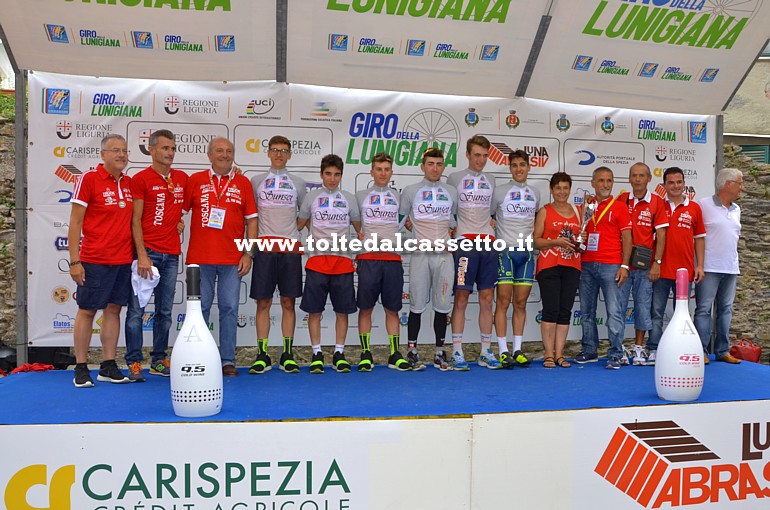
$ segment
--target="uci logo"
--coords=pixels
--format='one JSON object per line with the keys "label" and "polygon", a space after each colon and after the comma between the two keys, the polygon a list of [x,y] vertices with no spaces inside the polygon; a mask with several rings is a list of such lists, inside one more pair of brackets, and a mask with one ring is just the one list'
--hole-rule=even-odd
{"label": "uci logo", "polygon": [[11,477],[5,489],[4,502],[7,510],[43,510],[38,507],[31,506],[27,500],[27,495],[31,488],[38,485],[48,486],[49,506],[44,510],[71,510],[70,490],[75,481],[75,465],[67,465],[60,468],[53,473],[49,484],[47,484],[47,466],[43,464],[34,464],[20,470]]}

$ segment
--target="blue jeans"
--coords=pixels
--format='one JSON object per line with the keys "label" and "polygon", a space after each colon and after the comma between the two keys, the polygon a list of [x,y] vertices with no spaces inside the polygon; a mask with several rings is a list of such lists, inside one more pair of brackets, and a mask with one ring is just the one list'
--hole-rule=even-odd
{"label": "blue jeans", "polygon": [[204,319],[208,325],[215,292],[215,282],[218,301],[219,321],[219,347],[222,366],[235,365],[235,351],[237,336],[237,319],[239,303],[241,278],[238,274],[238,265],[222,265],[200,264],[201,278],[201,306]]}
{"label": "blue jeans", "polygon": [[732,317],[732,306],[736,290],[737,274],[706,272],[703,279],[695,288],[696,303],[694,323],[700,337],[705,352],[707,352],[711,337],[712,321],[712,307],[715,307],[716,323],[716,329],[713,352],[718,360],[729,352],[729,330]]}
{"label": "blue jeans", "polygon": [[[154,291],[153,345],[151,353],[151,360],[153,364],[160,360],[166,359],[166,352],[169,342],[169,332],[172,321],[172,309],[178,272],[178,266],[179,256],[158,252],[147,248],[147,254],[153,264],[158,270],[160,277],[159,282]],[[141,349],[143,344],[143,320],[145,309],[139,306],[138,298],[131,290],[125,322],[126,351],[125,360],[128,365],[137,362],[142,362],[143,356]]]}
{"label": "blue jeans", "polygon": [[618,359],[623,356],[624,321],[625,311],[622,307],[621,299],[624,292],[624,287],[628,286],[627,281],[620,289],[614,279],[620,264],[607,264],[595,262],[583,262],[579,290],[583,337],[582,335],[582,349],[585,354],[596,357],[599,341],[596,314],[599,290],[601,290],[604,297],[607,316],[607,324],[610,347],[608,351],[608,357]]}
{"label": "blue jeans", "polygon": [[636,269],[629,272],[629,278],[622,288],[621,307],[625,314],[629,300],[629,296],[633,296],[635,324],[635,330],[648,331],[652,330],[651,310],[653,295],[653,285],[649,278],[649,269],[645,270]]}

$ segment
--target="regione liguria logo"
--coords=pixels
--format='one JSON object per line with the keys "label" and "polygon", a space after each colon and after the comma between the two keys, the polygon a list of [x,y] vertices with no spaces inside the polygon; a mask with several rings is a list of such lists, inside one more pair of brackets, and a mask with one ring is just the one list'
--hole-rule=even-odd
{"label": "regione liguria logo", "polygon": [[758,469],[745,461],[762,459],[763,451],[770,448],[770,422],[766,423],[763,443],[760,423],[744,423],[741,452],[743,463],[733,464],[721,461],[720,457],[673,420],[625,423],[618,426],[593,471],[644,508],[652,508],[690,506],[694,508],[700,505],[719,502],[770,499],[770,462]]}
{"label": "regione liguria logo", "polygon": [[68,121],[59,121],[56,125],[56,133],[59,138],[65,140],[70,138],[72,134],[72,124]]}
{"label": "regione liguria logo", "polygon": [[164,110],[167,114],[174,115],[179,112],[179,104],[180,102],[178,97],[174,96],[167,96],[164,100]]}
{"label": "regione liguria logo", "polygon": [[140,131],[138,136],[139,142],[139,148],[142,153],[146,156],[151,156],[149,149],[149,139],[153,132],[153,129],[145,129]]}

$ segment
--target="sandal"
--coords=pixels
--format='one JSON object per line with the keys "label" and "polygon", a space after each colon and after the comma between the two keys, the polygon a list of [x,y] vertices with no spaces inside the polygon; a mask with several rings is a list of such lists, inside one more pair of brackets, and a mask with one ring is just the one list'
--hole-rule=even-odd
{"label": "sandal", "polygon": [[551,369],[556,367],[556,365],[553,357],[545,357],[543,361],[543,364],[544,368]]}
{"label": "sandal", "polygon": [[567,368],[571,367],[571,363],[566,360],[563,356],[561,356],[555,359],[555,365],[560,367],[563,368]]}

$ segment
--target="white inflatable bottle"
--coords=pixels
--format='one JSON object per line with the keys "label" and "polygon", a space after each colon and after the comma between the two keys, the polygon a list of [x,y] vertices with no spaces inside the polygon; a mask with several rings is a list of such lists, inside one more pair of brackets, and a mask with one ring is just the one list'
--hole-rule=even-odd
{"label": "white inflatable bottle", "polygon": [[679,268],[676,274],[676,305],[674,313],[660,340],[657,351],[655,365],[655,378],[657,394],[663,400],[678,402],[685,402],[697,400],[701,393],[704,380],[704,353],[700,339],[690,316],[688,305],[689,278],[687,269]]}
{"label": "white inflatable bottle", "polygon": [[219,350],[202,315],[200,296],[200,266],[190,264],[187,268],[187,301],[185,318],[172,350],[170,383],[173,408],[176,415],[182,417],[204,417],[218,414],[222,410],[223,394],[223,380]]}

